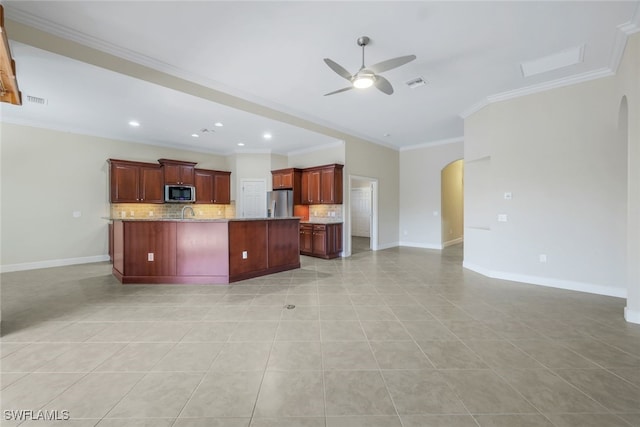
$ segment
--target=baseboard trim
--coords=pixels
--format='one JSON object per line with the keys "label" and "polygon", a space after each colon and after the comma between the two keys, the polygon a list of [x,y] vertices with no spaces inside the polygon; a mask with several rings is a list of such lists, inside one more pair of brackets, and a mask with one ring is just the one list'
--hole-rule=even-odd
{"label": "baseboard trim", "polygon": [[399,246],[416,248],[431,249],[441,250],[443,249],[443,245],[441,244],[423,243],[407,242],[401,241]]}
{"label": "baseboard trim", "polygon": [[30,270],[47,268],[83,264],[108,261],[110,260],[109,255],[99,255],[95,256],[50,260],[33,262],[26,263],[10,264],[0,266],[0,272],[4,273],[11,272]]}
{"label": "baseboard trim", "polygon": [[373,250],[382,250],[396,247],[400,246],[398,242],[391,242],[393,243],[379,244],[378,244],[376,249]]}
{"label": "baseboard trim", "polygon": [[627,322],[631,323],[640,324],[640,311],[632,310],[628,308],[630,307],[625,307],[624,310],[624,317]]}
{"label": "baseboard trim", "polygon": [[444,242],[442,245],[443,248],[457,244],[462,243],[463,241],[463,237],[460,237],[458,238]]}
{"label": "baseboard trim", "polygon": [[463,267],[488,277],[522,283],[568,290],[621,298],[626,298],[627,294],[626,289],[620,288],[615,288],[594,284],[553,278],[518,274],[491,270],[471,263],[463,262]]}

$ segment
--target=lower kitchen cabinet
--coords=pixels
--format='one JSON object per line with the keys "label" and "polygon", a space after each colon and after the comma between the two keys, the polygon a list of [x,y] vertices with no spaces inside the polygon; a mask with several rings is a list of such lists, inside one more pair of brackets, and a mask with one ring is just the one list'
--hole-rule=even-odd
{"label": "lower kitchen cabinet", "polygon": [[327,259],[339,257],[342,250],[342,223],[336,224],[301,224],[300,229],[300,254]]}

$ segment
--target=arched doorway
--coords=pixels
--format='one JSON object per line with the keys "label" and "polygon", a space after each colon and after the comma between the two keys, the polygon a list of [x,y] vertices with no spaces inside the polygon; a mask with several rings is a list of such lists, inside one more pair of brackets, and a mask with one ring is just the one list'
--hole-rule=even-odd
{"label": "arched doorway", "polygon": [[441,240],[443,248],[463,243],[464,234],[464,161],[460,159],[450,163],[443,168],[441,172]]}

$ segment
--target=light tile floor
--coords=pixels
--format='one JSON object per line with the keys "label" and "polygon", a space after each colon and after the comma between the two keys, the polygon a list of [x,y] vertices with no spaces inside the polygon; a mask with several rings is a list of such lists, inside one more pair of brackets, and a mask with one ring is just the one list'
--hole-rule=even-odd
{"label": "light tile floor", "polygon": [[[640,426],[640,326],[624,323],[621,299],[489,279],[461,268],[462,251],[459,245],[442,252],[407,248],[361,252],[350,258],[328,261],[303,257],[301,269],[229,285],[120,285],[110,274],[110,264],[103,263],[2,274],[2,426],[63,426],[288,427],[502,426],[593,427]],[[58,411],[60,418],[68,411],[71,422],[13,421],[6,410]],[[295,309],[285,309],[284,304],[296,304]]]}

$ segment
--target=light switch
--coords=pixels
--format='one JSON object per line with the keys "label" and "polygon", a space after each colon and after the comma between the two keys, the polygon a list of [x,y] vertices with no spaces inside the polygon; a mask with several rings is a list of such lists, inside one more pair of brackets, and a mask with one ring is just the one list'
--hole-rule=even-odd
{"label": "light switch", "polygon": [[498,221],[501,222],[507,222],[507,214],[499,214],[498,217]]}

